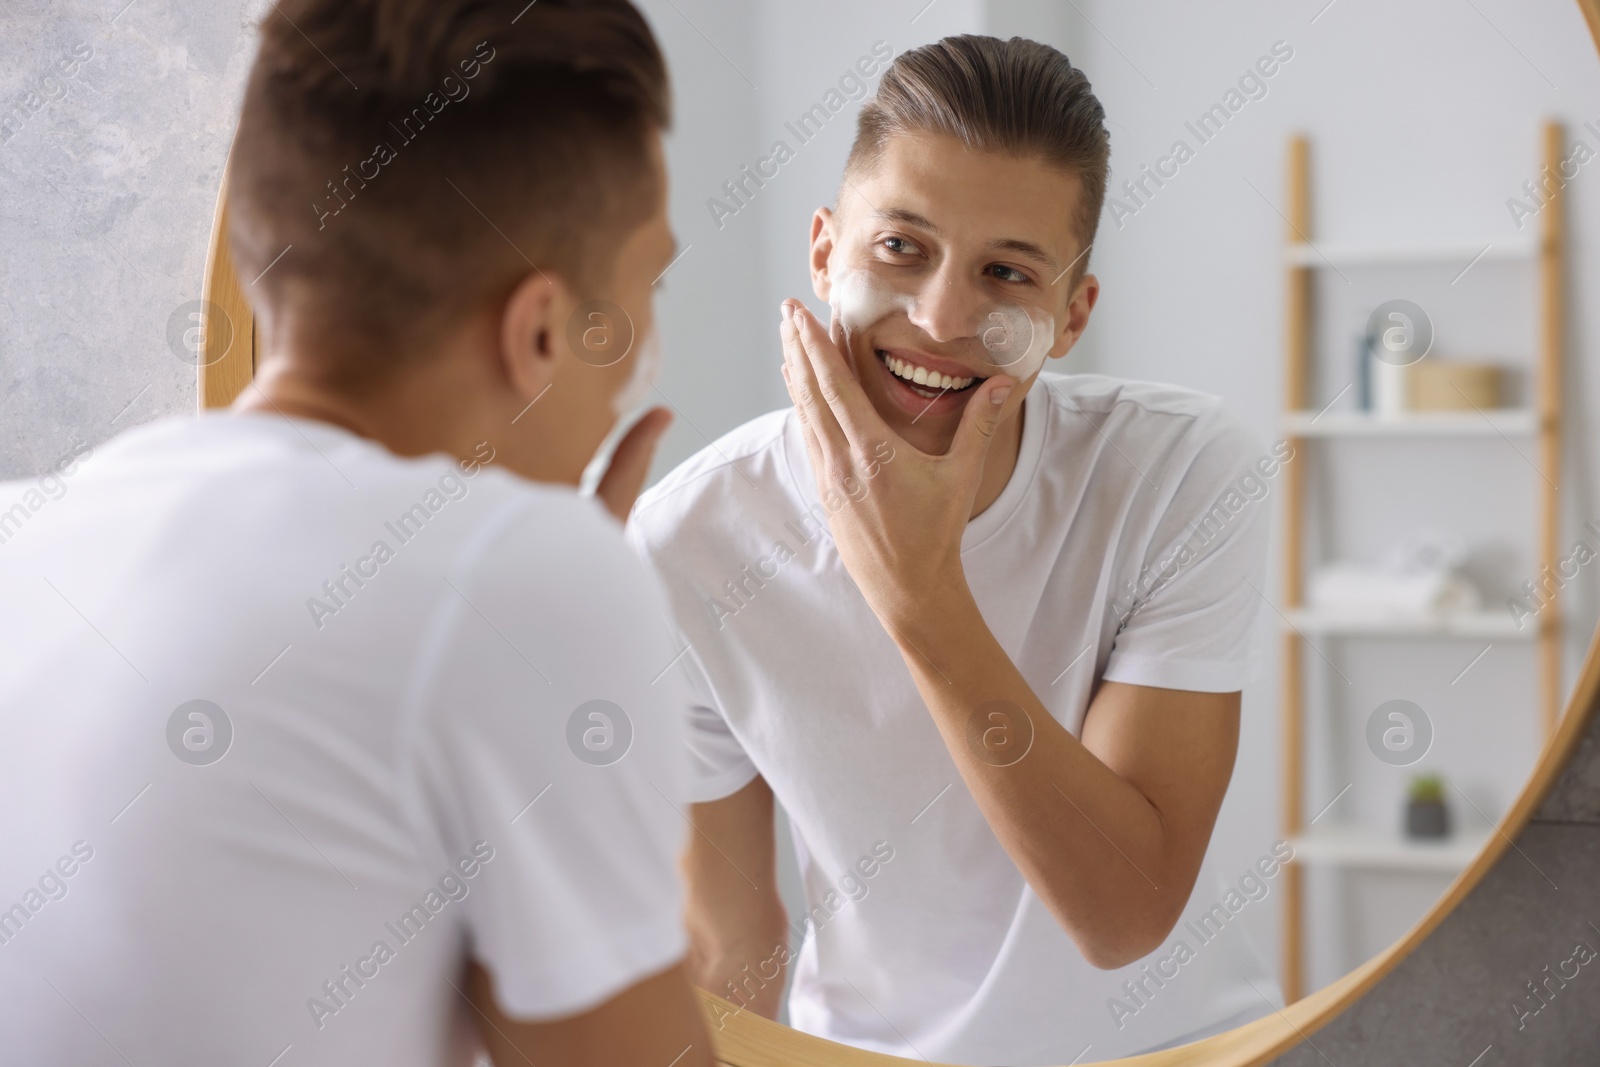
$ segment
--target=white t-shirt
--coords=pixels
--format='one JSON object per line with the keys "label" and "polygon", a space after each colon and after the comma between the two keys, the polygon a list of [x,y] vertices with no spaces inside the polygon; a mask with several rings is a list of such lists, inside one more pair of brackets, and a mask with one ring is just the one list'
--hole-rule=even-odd
{"label": "white t-shirt", "polygon": [[[1278,989],[1235,916],[1247,900],[1236,891],[1210,927],[1223,933],[1202,945],[1182,924],[1226,899],[1217,871],[1203,868],[1183,921],[1160,952],[1116,972],[1092,968],[1026,884],[961,779],[900,655],[850,579],[835,550],[792,409],[756,418],[685,463],[640,499],[629,536],[662,575],[700,696],[692,718],[697,801],[726,797],[761,773],[789,815],[810,913],[789,1002],[792,1022],[807,1032],[898,1055],[962,1063],[1055,1064],[1123,1055],[1268,1009]],[[1216,399],[1174,387],[1092,376],[1043,374],[1029,391],[1016,469],[997,501],[968,524],[963,539],[963,567],[988,626],[1051,713],[1076,736],[1099,680],[1196,691],[1238,691],[1253,675],[1252,634],[1260,605],[1271,483],[1280,463],[1226,416]],[[1143,977],[1165,957],[1174,978]],[[1129,980],[1144,980],[1148,996],[1127,991]]]}
{"label": "white t-shirt", "polygon": [[408,460],[332,425],[271,415],[217,413],[163,421],[128,432],[45,480],[0,483],[0,901],[0,1048],[15,1063],[253,1064],[427,1066],[471,1062],[473,1015],[460,990],[469,954],[489,966],[503,1007],[522,1018],[550,1018],[587,1010],[685,954],[675,862],[684,840],[683,680],[664,670],[676,654],[659,589],[596,501],[440,455]]}

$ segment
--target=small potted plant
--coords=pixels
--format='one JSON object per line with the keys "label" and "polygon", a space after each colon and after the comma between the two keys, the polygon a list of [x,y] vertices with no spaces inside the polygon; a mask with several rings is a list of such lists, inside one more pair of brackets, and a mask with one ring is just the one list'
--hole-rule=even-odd
{"label": "small potted plant", "polygon": [[1410,785],[1406,809],[1405,828],[1408,838],[1433,839],[1448,837],[1450,831],[1449,811],[1445,803],[1443,778],[1438,775],[1421,775],[1414,778]]}

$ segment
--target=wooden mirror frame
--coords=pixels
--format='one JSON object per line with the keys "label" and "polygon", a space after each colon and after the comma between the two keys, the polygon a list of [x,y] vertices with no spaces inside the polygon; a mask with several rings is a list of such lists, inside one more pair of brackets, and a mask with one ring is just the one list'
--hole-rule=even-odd
{"label": "wooden mirror frame", "polygon": [[[1477,857],[1454,880],[1444,894],[1401,939],[1339,979],[1269,1015],[1231,1030],[1184,1046],[1112,1061],[1125,1067],[1177,1067],[1181,1064],[1211,1067],[1258,1067],[1300,1044],[1374,990],[1378,983],[1432,936],[1441,923],[1479,887],[1491,870],[1508,858],[1515,842],[1575,757],[1600,762],[1600,755],[1582,744],[1592,725],[1600,732],[1600,636],[1593,636],[1577,681],[1554,731],[1548,735],[1530,778]],[[227,407],[250,382],[254,374],[256,342],[253,315],[243,286],[236,274],[227,241],[228,181],[225,169],[216,204],[202,288],[202,299],[209,302],[208,326],[219,313],[232,329],[207,328],[197,390],[200,409]],[[719,1062],[732,1067],[892,1067],[915,1061],[863,1050],[810,1035],[747,1012],[729,1013],[730,1003],[707,991],[699,990]],[[1576,0],[1599,50],[1600,46],[1600,0]],[[1552,206],[1559,208],[1563,198],[1558,193]]]}

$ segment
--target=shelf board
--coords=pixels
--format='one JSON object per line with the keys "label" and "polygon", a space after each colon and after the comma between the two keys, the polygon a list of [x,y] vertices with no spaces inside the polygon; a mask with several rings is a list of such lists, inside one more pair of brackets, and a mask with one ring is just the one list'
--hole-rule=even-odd
{"label": "shelf board", "polygon": [[1291,436],[1308,437],[1495,436],[1530,436],[1539,433],[1542,421],[1536,411],[1518,408],[1477,411],[1420,411],[1389,415],[1360,411],[1315,412],[1309,411],[1288,411],[1283,416],[1284,431]]}
{"label": "shelf board", "polygon": [[1289,265],[1312,268],[1400,265],[1437,264],[1463,270],[1470,264],[1493,261],[1501,262],[1532,261],[1541,250],[1535,241],[1517,240],[1407,245],[1315,242],[1289,242],[1285,256]]}
{"label": "shelf board", "polygon": [[1420,841],[1407,838],[1395,831],[1351,824],[1332,823],[1313,828],[1290,838],[1297,862],[1309,864],[1319,863],[1343,866],[1454,874],[1466,867],[1479,853],[1494,831],[1490,829],[1456,830],[1450,837],[1436,841]]}
{"label": "shelf board", "polygon": [[1531,639],[1537,636],[1540,628],[1536,625],[1525,625],[1519,629],[1518,622],[1509,612],[1490,609],[1433,614],[1409,614],[1370,612],[1337,611],[1298,608],[1286,610],[1283,614],[1289,625],[1301,633],[1336,636],[1375,636],[1510,639]]}

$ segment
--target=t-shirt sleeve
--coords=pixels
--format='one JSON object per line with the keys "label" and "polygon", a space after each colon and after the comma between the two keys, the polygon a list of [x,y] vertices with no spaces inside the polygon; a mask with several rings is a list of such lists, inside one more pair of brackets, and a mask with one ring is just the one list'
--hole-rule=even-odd
{"label": "t-shirt sleeve", "polygon": [[1136,560],[1135,593],[1118,607],[1120,623],[1104,675],[1106,680],[1154,687],[1209,692],[1234,692],[1259,676],[1262,666],[1256,643],[1256,628],[1264,597],[1264,577],[1274,489],[1279,485],[1283,464],[1294,455],[1285,442],[1268,449],[1219,411],[1198,422],[1193,432],[1203,438],[1154,525],[1146,550]]}
{"label": "t-shirt sleeve", "polygon": [[[684,653],[676,665],[691,696],[686,709],[686,742],[689,755],[689,769],[685,795],[689,801],[699,803],[714,801],[732,795],[753,780],[760,773],[733,732],[722,711],[706,672],[688,638],[675,626],[675,640]],[[654,567],[656,563],[641,521],[636,517],[628,526],[627,537],[630,545],[647,566]],[[693,591],[680,591],[676,597],[670,575],[661,575],[674,606],[680,611],[696,610]]]}
{"label": "t-shirt sleeve", "polygon": [[714,702],[703,670],[691,651],[685,658],[685,667],[694,695],[688,709],[687,738],[690,769],[686,792],[688,800],[699,803],[709,802],[732,795],[753,780],[759,772]]}
{"label": "t-shirt sleeve", "polygon": [[513,507],[485,525],[478,549],[440,583],[438,616],[419,659],[406,740],[411,814],[425,848],[445,864],[488,851],[462,903],[469,952],[492,973],[501,1008],[519,1018],[552,1018],[587,1010],[682,958],[687,948],[676,862],[685,840],[683,709],[688,699],[680,676],[667,669],[673,655],[659,592],[610,519],[592,501],[550,494],[549,498]]}

